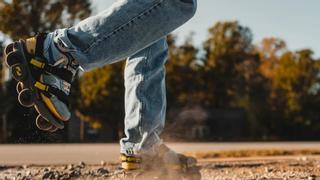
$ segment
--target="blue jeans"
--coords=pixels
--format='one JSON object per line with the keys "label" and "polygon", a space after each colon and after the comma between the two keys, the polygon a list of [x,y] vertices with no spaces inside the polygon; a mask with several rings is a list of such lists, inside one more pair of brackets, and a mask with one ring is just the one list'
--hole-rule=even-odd
{"label": "blue jeans", "polygon": [[48,36],[54,41],[60,40],[68,50],[68,51],[78,62],[85,71],[108,64],[114,63],[123,59],[127,58],[127,62],[125,70],[125,138],[121,139],[121,152],[128,155],[137,154],[150,150],[155,144],[159,144],[161,140],[159,136],[165,124],[166,104],[165,73],[165,64],[168,54],[168,49],[165,36],[190,19],[195,13],[197,5],[197,0],[119,0],[108,9],[95,16],[89,18],[82,21],[73,27],[57,30]]}

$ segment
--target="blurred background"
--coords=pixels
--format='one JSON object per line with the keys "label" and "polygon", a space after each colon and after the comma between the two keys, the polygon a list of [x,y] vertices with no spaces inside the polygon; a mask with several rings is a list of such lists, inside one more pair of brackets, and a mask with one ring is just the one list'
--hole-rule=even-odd
{"label": "blurred background", "polygon": [[[162,137],[168,141],[249,141],[320,140],[320,34],[320,23],[317,19],[320,15],[318,9],[320,1],[310,0],[308,2],[284,0],[280,1],[272,0],[267,1],[243,0],[239,1],[229,0],[198,0],[199,7],[196,15],[191,21],[168,36],[170,55],[167,65],[167,95],[168,103],[166,128]],[[125,63],[117,63],[79,75],[74,84],[71,97],[73,117],[64,130],[51,134],[40,131],[35,127],[35,111],[21,107],[16,100],[15,82],[9,76],[8,69],[1,65],[0,104],[0,143],[46,143],[79,142],[117,142],[123,135],[124,101],[123,68]],[[7,0],[0,0],[0,43],[1,51],[10,42],[35,35],[37,32],[52,31],[58,28],[69,27],[87,17],[98,13],[109,7],[115,0]]]}

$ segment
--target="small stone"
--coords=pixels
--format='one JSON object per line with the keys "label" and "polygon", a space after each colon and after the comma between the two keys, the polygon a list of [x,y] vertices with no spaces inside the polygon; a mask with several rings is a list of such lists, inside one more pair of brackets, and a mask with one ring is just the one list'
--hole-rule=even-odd
{"label": "small stone", "polygon": [[23,167],[22,165],[23,169],[27,169],[28,167],[28,165],[23,165]]}
{"label": "small stone", "polygon": [[29,176],[31,175],[31,171],[26,171],[26,175]]}
{"label": "small stone", "polygon": [[316,180],[316,176],[314,175],[312,175],[308,177],[308,180]]}
{"label": "small stone", "polygon": [[48,179],[52,177],[52,173],[53,172],[49,171],[45,173],[44,174],[42,177],[42,179]]}
{"label": "small stone", "polygon": [[31,179],[27,176],[24,176],[23,175],[22,180],[28,180]]}
{"label": "small stone", "polygon": [[273,169],[271,168],[266,167],[265,170],[266,173],[269,173],[273,171]]}
{"label": "small stone", "polygon": [[74,166],[71,164],[70,163],[67,167],[67,169],[71,171],[74,170]]}
{"label": "small stone", "polygon": [[51,170],[48,168],[46,168],[42,171],[47,172]]}
{"label": "small stone", "polygon": [[97,174],[102,175],[107,174],[110,172],[108,170],[103,168],[100,168],[97,170]]}
{"label": "small stone", "polygon": [[80,161],[79,164],[80,167],[83,168],[87,165],[82,161]]}
{"label": "small stone", "polygon": [[55,173],[54,175],[54,179],[59,179],[60,178],[60,174],[59,173]]}
{"label": "small stone", "polygon": [[71,178],[72,177],[77,177],[81,175],[81,171],[79,170],[74,170],[69,174]]}
{"label": "small stone", "polygon": [[101,166],[105,166],[106,164],[106,162],[102,160],[100,163]]}

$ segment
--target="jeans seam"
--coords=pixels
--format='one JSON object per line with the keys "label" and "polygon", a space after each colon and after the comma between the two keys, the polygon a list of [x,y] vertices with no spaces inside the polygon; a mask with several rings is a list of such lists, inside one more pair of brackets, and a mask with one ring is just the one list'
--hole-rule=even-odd
{"label": "jeans seam", "polygon": [[[142,134],[142,132],[141,128],[144,128],[144,124],[142,124],[143,120],[142,120],[144,112],[143,114],[143,112],[145,108],[145,99],[143,97],[141,92],[145,85],[145,82],[146,78],[142,75],[141,74],[142,79],[141,77],[141,83],[139,91],[140,96],[141,100],[141,110],[139,112],[140,119],[139,121],[141,122],[139,122],[141,134]],[[148,65],[148,58],[150,54],[151,48],[147,51],[145,59],[143,61],[143,66],[142,71],[144,71],[145,73],[146,68]],[[144,72],[143,74],[145,74]]]}
{"label": "jeans seam", "polygon": [[96,38],[96,40],[92,42],[90,46],[82,52],[87,53],[94,47],[97,46],[100,42],[104,41],[113,35],[114,35],[132,24],[138,19],[140,19],[145,16],[149,14],[155,9],[159,7],[163,2],[163,0],[159,0],[159,2],[158,2],[152,6],[131,19],[127,22],[123,24],[116,28],[112,31],[101,38]]}

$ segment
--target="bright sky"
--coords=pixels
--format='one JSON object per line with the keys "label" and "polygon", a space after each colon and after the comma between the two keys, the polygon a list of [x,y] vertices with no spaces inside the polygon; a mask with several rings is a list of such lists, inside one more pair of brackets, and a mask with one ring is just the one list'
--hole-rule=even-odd
{"label": "bright sky", "polygon": [[[237,20],[243,25],[250,27],[254,35],[254,42],[257,43],[261,41],[264,37],[279,37],[285,40],[291,50],[297,50],[303,48],[310,48],[314,50],[316,57],[320,57],[320,13],[319,9],[320,5],[320,0],[255,0],[198,0],[198,11],[196,15],[193,19],[177,30],[175,32],[181,40],[191,32],[195,32],[194,42],[197,46],[201,46],[202,42],[206,39],[208,28],[212,26],[218,21]],[[109,7],[115,0],[91,0],[94,2],[94,6],[97,12],[101,11]]]}

